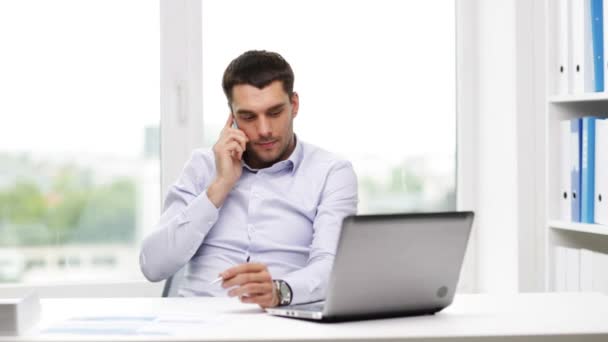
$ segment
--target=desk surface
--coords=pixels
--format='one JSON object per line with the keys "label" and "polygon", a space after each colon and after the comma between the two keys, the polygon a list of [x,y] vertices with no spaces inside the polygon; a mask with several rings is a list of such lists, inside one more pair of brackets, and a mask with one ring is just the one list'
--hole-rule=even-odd
{"label": "desk surface", "polygon": [[[608,341],[608,296],[592,293],[541,293],[497,296],[491,295],[458,295],[452,305],[436,315],[328,324],[317,323],[270,316],[256,306],[241,304],[236,299],[222,298],[139,298],[41,299],[42,309],[40,324],[29,334],[19,337],[0,337],[0,341],[43,341],[54,340],[137,341],[146,340],[179,341],[250,341],[254,340],[291,341],[367,340],[448,341]],[[200,315],[218,318],[217,322],[192,329],[180,331],[176,336],[102,335],[68,335],[40,333],[46,329],[74,317],[95,316],[161,315]]]}

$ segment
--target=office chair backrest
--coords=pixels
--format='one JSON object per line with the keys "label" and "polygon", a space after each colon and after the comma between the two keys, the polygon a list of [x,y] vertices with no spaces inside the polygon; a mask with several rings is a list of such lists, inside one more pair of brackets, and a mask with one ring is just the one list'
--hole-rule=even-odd
{"label": "office chair backrest", "polygon": [[183,280],[184,275],[186,266],[184,266],[179,270],[172,276],[168,278],[165,282],[162,294],[162,297],[178,297],[178,290]]}

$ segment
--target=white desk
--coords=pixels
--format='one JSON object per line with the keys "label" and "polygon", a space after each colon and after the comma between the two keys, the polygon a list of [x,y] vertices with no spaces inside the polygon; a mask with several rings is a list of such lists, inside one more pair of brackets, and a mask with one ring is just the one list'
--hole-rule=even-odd
{"label": "white desk", "polygon": [[[66,341],[70,340],[125,341],[159,340],[164,341],[259,341],[263,340],[282,341],[328,341],[332,340],[385,341],[551,341],[608,341],[608,296],[597,294],[567,293],[560,294],[548,293],[544,294],[525,294],[506,296],[472,295],[458,295],[453,305],[436,315],[341,323],[323,324],[269,316],[253,305],[244,305],[233,299],[217,298],[182,298],[42,299],[42,319],[38,327],[28,335],[18,337],[0,337],[0,341]],[[206,325],[198,331],[185,331],[176,336],[83,336],[71,336],[52,334],[38,334],[42,330],[70,318],[79,316],[168,314],[172,313],[211,315],[223,317],[221,323]]]}

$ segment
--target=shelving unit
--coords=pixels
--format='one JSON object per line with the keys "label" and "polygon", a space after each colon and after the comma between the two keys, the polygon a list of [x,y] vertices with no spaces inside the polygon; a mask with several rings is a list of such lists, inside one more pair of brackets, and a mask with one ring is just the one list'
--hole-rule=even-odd
{"label": "shelving unit", "polygon": [[576,94],[557,95],[549,96],[549,103],[569,103],[590,102],[597,101],[599,102],[604,101],[608,101],[608,93],[604,92],[600,93]]}
{"label": "shelving unit", "polygon": [[545,132],[547,139],[547,147],[544,154],[545,160],[546,191],[545,198],[546,208],[545,229],[546,233],[545,266],[546,288],[550,291],[556,291],[556,247],[561,246],[579,249],[587,249],[596,252],[608,254],[608,226],[560,221],[560,140],[559,122],[565,120],[587,116],[608,117],[608,92],[598,93],[572,94],[558,94],[558,50],[557,9],[558,1],[546,0],[547,25],[546,38],[546,55],[547,67],[546,92]]}
{"label": "shelving unit", "polygon": [[587,224],[571,222],[561,221],[548,221],[549,228],[558,229],[571,232],[575,232],[588,233],[600,235],[608,235],[608,226],[595,224]]}

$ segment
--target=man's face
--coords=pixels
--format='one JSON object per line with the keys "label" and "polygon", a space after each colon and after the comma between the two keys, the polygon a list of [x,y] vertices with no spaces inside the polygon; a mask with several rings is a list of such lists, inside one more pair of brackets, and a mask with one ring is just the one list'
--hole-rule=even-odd
{"label": "man's face", "polygon": [[291,100],[283,89],[281,81],[275,81],[262,89],[259,89],[251,85],[244,84],[234,86],[232,90],[232,111],[235,116],[238,128],[244,132],[249,139],[246,149],[247,161],[250,166],[256,168],[265,168],[279,161],[287,159],[293,150],[293,119],[297,114],[299,103],[298,95],[294,92]]}

